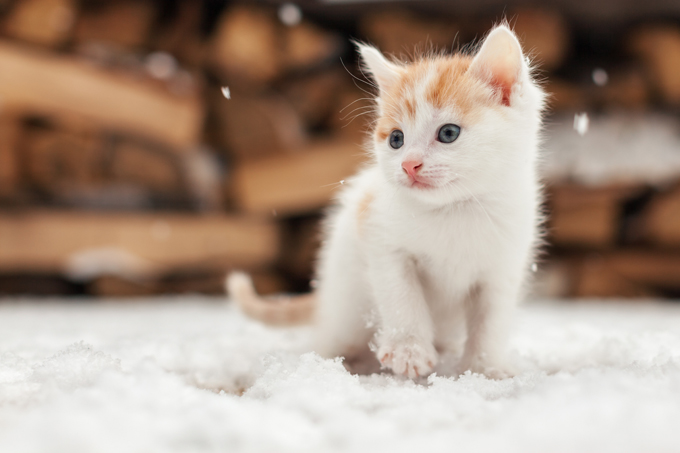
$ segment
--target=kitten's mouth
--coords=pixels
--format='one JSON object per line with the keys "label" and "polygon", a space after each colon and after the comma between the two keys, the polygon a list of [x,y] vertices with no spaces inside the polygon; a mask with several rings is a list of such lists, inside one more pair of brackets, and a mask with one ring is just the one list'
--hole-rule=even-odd
{"label": "kitten's mouth", "polygon": [[407,183],[408,187],[422,190],[431,189],[435,188],[435,186],[429,182],[415,178],[409,178]]}

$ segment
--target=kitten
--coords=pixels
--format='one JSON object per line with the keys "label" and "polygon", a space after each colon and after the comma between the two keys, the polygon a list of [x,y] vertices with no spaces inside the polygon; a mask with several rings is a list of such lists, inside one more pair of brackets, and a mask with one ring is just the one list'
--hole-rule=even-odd
{"label": "kitten", "polygon": [[[328,218],[317,270],[316,302],[292,300],[291,304],[278,304],[258,299],[247,276],[233,273],[226,284],[232,296],[252,315],[271,322],[303,321],[314,313],[316,352],[327,357],[344,356],[348,359],[366,352],[370,346],[382,365],[411,378],[431,374],[442,351],[462,354],[458,371],[472,370],[498,379],[510,374],[505,352],[512,314],[533,258],[538,236],[540,189],[536,171],[544,93],[532,78],[530,67],[513,32],[504,25],[492,29],[476,55],[429,55],[409,64],[386,59],[375,47],[357,44],[365,67],[378,86],[377,119],[372,137],[373,163],[345,184],[339,197],[339,208]],[[366,327],[370,317],[375,318],[375,327]]]}

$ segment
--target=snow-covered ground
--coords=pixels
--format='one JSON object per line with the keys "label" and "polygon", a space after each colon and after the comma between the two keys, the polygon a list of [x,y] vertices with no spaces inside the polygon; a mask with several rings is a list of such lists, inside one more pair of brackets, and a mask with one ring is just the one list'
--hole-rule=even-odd
{"label": "snow-covered ground", "polygon": [[584,452],[678,452],[680,443],[680,304],[531,304],[522,308],[512,349],[520,372],[515,378],[496,382],[474,374],[457,377],[433,376],[418,383],[387,375],[351,376],[338,361],[324,360],[306,350],[310,330],[303,328],[273,330],[251,321],[217,299],[195,297],[140,302],[98,303],[83,301],[6,301],[0,304],[0,452],[116,452],[152,452],[329,451],[449,452],[453,451]]}

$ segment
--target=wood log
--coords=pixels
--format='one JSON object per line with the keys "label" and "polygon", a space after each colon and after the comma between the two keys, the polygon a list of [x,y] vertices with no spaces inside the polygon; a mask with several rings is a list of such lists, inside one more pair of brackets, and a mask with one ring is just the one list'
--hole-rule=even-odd
{"label": "wood log", "polygon": [[213,137],[220,146],[226,148],[232,156],[242,159],[251,158],[280,153],[284,151],[297,151],[303,146],[306,140],[304,125],[293,107],[283,97],[269,96],[265,97],[261,96],[256,97],[240,95],[233,95],[231,99],[226,99],[220,94],[215,93],[212,104],[214,114]]}
{"label": "wood log", "polygon": [[610,109],[614,108],[643,109],[649,105],[651,94],[650,86],[644,76],[637,70],[630,68],[626,68],[612,73],[609,81],[606,85],[601,87],[591,83],[585,84],[577,84],[554,78],[547,81],[545,88],[549,96],[548,101],[551,110],[556,111],[582,112],[594,109]]}
{"label": "wood log", "polygon": [[77,42],[95,42],[115,45],[130,48],[140,48],[147,42],[157,14],[154,2],[143,0],[115,0],[117,1],[90,3],[82,10],[75,25],[74,38]]}
{"label": "wood log", "polygon": [[[114,297],[118,298],[139,297],[164,294],[183,294],[188,293],[197,294],[225,295],[224,283],[226,274],[222,272],[203,272],[168,275],[160,275],[150,279],[140,280],[132,280],[112,275],[98,277],[88,284],[88,292],[93,295],[103,297]],[[289,289],[282,277],[272,270],[256,270],[250,272],[256,291],[261,295],[268,295],[285,292]]]}
{"label": "wood log", "polygon": [[311,216],[302,218],[292,219],[284,226],[284,239],[278,266],[285,274],[299,280],[304,280],[308,281],[313,278],[315,262],[321,242],[321,220],[319,216]]}
{"label": "wood log", "polygon": [[[278,294],[289,291],[289,286],[279,273],[269,270],[262,270],[250,272],[256,291],[262,295],[267,295]],[[223,277],[221,281],[222,285],[222,290],[224,290],[223,282],[225,281]]]}
{"label": "wood log", "polygon": [[627,279],[640,284],[644,284],[661,288],[680,289],[680,254],[668,251],[654,250],[633,250],[613,253],[606,257],[606,263],[615,272]]}
{"label": "wood log", "polygon": [[103,177],[103,147],[100,139],[93,129],[72,129],[45,127],[27,127],[24,140],[21,144],[23,171],[26,177],[26,182],[33,187],[56,196],[74,190],[88,189],[101,184]]}
{"label": "wood log", "polygon": [[249,212],[271,215],[275,213],[279,215],[300,214],[310,212],[322,207],[331,200],[334,190],[341,185],[343,180],[352,175],[366,158],[365,154],[359,145],[349,141],[331,141],[311,144],[308,148],[294,154],[274,156],[265,158],[240,162],[235,166],[232,177],[232,185],[234,196],[239,207]]}
{"label": "wood log", "polygon": [[243,87],[251,87],[260,88],[280,76],[284,68],[284,63],[281,50],[281,30],[273,12],[241,5],[230,8],[223,13],[219,20],[211,46],[211,61],[215,69],[233,85]]}
{"label": "wood log", "polygon": [[203,110],[197,93],[185,96],[175,96],[153,84],[108,72],[73,58],[53,55],[37,51],[32,51],[7,43],[0,43],[0,96],[3,100],[3,107],[20,113],[52,116],[73,115],[82,116],[105,129],[140,135],[174,147],[181,151],[187,149],[199,142],[201,133]]}
{"label": "wood log", "polygon": [[18,145],[21,139],[22,129],[19,120],[10,115],[3,115],[0,119],[0,198],[9,198],[15,193],[21,180],[19,159],[18,152]]}
{"label": "wood log", "polygon": [[658,297],[664,294],[680,292],[680,253],[658,250],[631,249],[599,254],[588,255],[578,260],[574,291],[574,295],[581,297]]}
{"label": "wood log", "polygon": [[575,269],[573,292],[569,296],[583,298],[636,298],[657,296],[661,295],[643,282],[635,281],[628,276],[621,273],[617,270],[616,266],[612,266],[612,262],[617,260],[613,258],[595,255],[584,258]]}
{"label": "wood log", "polygon": [[676,105],[680,104],[680,64],[680,27],[669,25],[651,25],[640,28],[633,33],[630,39],[630,50],[645,63],[656,88],[668,103]]}
{"label": "wood log", "polygon": [[52,47],[64,44],[70,37],[77,14],[77,8],[75,0],[24,0],[15,3],[8,15],[3,20],[4,33],[10,37],[35,44]]}
{"label": "wood log", "polygon": [[110,175],[116,182],[130,183],[144,187],[156,192],[165,193],[176,193],[186,188],[182,176],[179,164],[173,154],[157,148],[146,146],[142,143],[126,140],[117,144],[111,152]]}
{"label": "wood log", "polygon": [[548,71],[558,68],[564,61],[569,51],[569,44],[570,34],[565,22],[560,14],[553,11],[537,9],[524,9],[516,11],[513,15],[514,19],[513,28],[519,39],[525,52],[534,57],[540,68]]}
{"label": "wood log", "polygon": [[[351,89],[351,76],[339,67],[334,69],[303,77],[298,77],[285,85],[282,90],[286,99],[308,128],[316,128],[326,124],[331,116],[337,114],[345,105],[340,105],[344,100],[344,94]],[[353,110],[350,108],[345,112]]]}
{"label": "wood log", "polygon": [[342,49],[342,41],[339,36],[322,29],[308,22],[304,21],[297,25],[287,28],[285,34],[284,63],[287,70],[292,71],[310,68],[339,56]]}
{"label": "wood log", "polygon": [[343,48],[342,40],[335,34],[322,29],[306,21],[286,28],[277,19],[273,10],[249,6],[242,4],[227,9],[220,18],[212,40],[209,59],[214,70],[231,85],[241,90],[260,91],[287,72],[302,71],[324,63],[339,55]]}
{"label": "wood log", "polygon": [[425,19],[405,9],[390,8],[367,14],[359,19],[359,32],[386,53],[397,55],[407,54],[412,55],[415,49],[426,51],[433,47],[437,49],[450,49],[453,45],[460,28],[456,23],[450,20],[438,19]]}
{"label": "wood log", "polygon": [[575,84],[555,78],[551,78],[546,82],[545,89],[548,94],[548,104],[551,110],[556,111],[565,111],[578,112],[585,111],[592,107],[592,100],[584,88]]}
{"label": "wood log", "polygon": [[184,67],[199,68],[204,64],[207,54],[207,45],[201,31],[202,14],[204,3],[200,1],[183,1],[177,3],[177,8],[172,18],[158,29],[152,38],[151,48],[160,51],[168,52],[179,60]]}
{"label": "wood log", "polygon": [[53,274],[17,273],[0,273],[0,296],[14,296],[19,295],[46,296],[82,294],[82,288],[79,284],[70,281],[61,276]]}
{"label": "wood log", "polygon": [[102,297],[122,298],[135,297],[140,297],[156,295],[161,292],[156,281],[135,281],[115,276],[106,275],[94,279],[88,286],[88,293],[95,296]]}
{"label": "wood log", "polygon": [[223,195],[224,185],[224,179],[223,168],[212,151],[206,148],[202,148],[192,153],[179,156],[180,166],[183,176],[183,180],[188,189],[190,195],[193,202],[193,207],[201,212],[220,211],[224,209],[224,199]]}
{"label": "wood log", "polygon": [[641,222],[641,236],[646,240],[661,247],[680,247],[680,185],[677,185],[673,188],[663,193],[658,194],[651,199],[644,209],[640,216]]}
{"label": "wood log", "polygon": [[115,270],[118,275],[144,276],[183,269],[228,269],[234,266],[250,268],[272,264],[277,257],[279,245],[278,228],[270,221],[241,216],[211,215],[196,216],[173,213],[103,213],[81,212],[30,211],[26,212],[0,212],[0,272],[66,272],[82,278],[92,273],[96,276],[98,269],[106,271]]}
{"label": "wood log", "polygon": [[577,185],[564,185],[550,188],[548,199],[550,208],[549,229],[551,242],[560,246],[575,246],[580,247],[603,248],[614,246],[618,238],[623,204],[626,200],[630,199],[644,192],[644,187],[635,185],[617,185],[602,187],[588,187]]}
{"label": "wood log", "polygon": [[635,109],[641,110],[649,105],[651,97],[651,88],[647,80],[641,72],[634,68],[626,68],[611,73],[609,82],[603,87],[599,89],[597,94],[598,100],[602,107],[609,108],[623,108],[632,110]]}

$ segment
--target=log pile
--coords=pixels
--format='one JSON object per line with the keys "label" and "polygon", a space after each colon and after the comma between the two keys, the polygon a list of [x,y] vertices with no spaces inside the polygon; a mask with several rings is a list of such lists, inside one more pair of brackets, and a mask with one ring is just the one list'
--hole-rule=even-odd
{"label": "log pile", "polygon": [[547,195],[551,214],[548,224],[552,261],[560,263],[559,267],[547,265],[559,274],[563,282],[556,295],[576,297],[677,297],[680,293],[680,188],[678,184],[661,188],[640,184],[614,184],[593,188],[585,188],[567,184],[553,186]]}
{"label": "log pile", "polygon": [[300,18],[282,21],[273,7],[238,5],[222,8],[213,24],[204,24],[214,5],[185,1],[169,6],[146,0],[79,2],[64,0],[31,0],[11,3],[0,20],[0,99],[0,237],[0,293],[26,287],[18,282],[55,276],[69,283],[59,286],[102,295],[130,295],[180,291],[221,292],[223,275],[230,269],[243,268],[253,273],[257,287],[265,293],[289,288],[280,265],[283,231],[290,231],[290,217],[313,215],[330,202],[335,184],[352,174],[363,159],[357,127],[349,134],[338,117],[339,110],[360,96],[339,60],[348,47],[341,34]]}
{"label": "log pile", "polygon": [[[493,12],[469,10],[466,14],[411,5],[411,9],[360,4],[340,15],[340,6],[296,6],[284,3],[126,0],[118,1],[30,0],[2,3],[0,17],[0,293],[26,290],[31,277],[58,291],[120,296],[185,291],[221,293],[223,273],[238,266],[253,273],[261,292],[308,289],[318,238],[318,218],[342,182],[367,159],[363,146],[370,118],[372,86],[357,67],[350,38],[372,42],[385,52],[413,59],[414,49],[452,49],[476,40],[505,12],[535,64],[546,78],[553,112],[606,111],[612,107],[636,111],[679,107],[680,25],[648,23],[619,29],[615,43],[608,41],[585,57],[579,54],[584,32],[561,13],[540,8]],[[675,291],[676,256],[668,250],[680,247],[680,190],[632,183],[593,188],[556,182],[550,189],[552,251],[569,277],[569,295],[647,295]]]}

